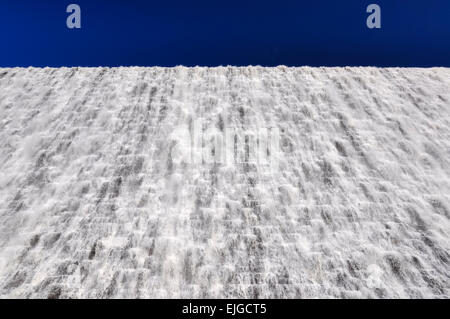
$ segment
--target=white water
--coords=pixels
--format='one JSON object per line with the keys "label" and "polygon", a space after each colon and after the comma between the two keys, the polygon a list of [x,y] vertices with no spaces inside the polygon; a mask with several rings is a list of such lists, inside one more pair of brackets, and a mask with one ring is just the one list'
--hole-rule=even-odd
{"label": "white water", "polygon": [[[158,68],[0,69],[0,297],[117,298],[203,297],[286,298],[336,297],[341,298],[421,298],[450,296],[450,69],[304,68],[272,68],[250,67],[190,68]],[[220,133],[224,127],[231,127],[242,137],[258,128],[280,128],[279,152],[272,154],[279,164],[275,169],[257,163],[211,164],[193,164],[188,161],[172,161],[174,147],[186,153],[194,120]]]}

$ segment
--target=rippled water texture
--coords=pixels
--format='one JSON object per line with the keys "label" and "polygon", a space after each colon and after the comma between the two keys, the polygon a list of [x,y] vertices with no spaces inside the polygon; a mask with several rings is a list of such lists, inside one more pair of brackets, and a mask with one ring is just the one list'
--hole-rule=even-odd
{"label": "rippled water texture", "polygon": [[[0,297],[63,298],[232,297],[255,298],[397,298],[450,297],[450,69],[304,68],[221,67],[217,68],[175,68],[122,68],[0,69]],[[193,122],[201,121],[201,131],[212,130],[220,134],[227,128],[235,129],[237,141],[234,150],[244,147],[244,160],[231,163],[193,163],[188,160],[199,153],[198,147],[181,160],[175,160],[175,149],[178,155],[190,150]],[[279,150],[270,154],[277,163],[276,168],[246,160],[245,153],[250,134],[261,128],[279,128]],[[208,147],[211,141],[204,139],[200,146]]]}

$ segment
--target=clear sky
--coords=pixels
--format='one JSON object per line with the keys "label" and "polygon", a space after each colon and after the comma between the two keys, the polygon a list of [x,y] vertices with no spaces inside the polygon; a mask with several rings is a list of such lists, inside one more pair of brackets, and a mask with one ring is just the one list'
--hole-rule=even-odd
{"label": "clear sky", "polygon": [[[200,65],[204,66],[233,65],[343,66],[350,65],[395,66],[450,66],[450,0],[334,0],[286,1],[282,0],[236,1],[210,1],[92,0],[0,0],[0,66],[149,66]],[[81,6],[81,29],[67,29],[66,24],[66,8],[71,2]],[[366,24],[366,8],[371,2],[381,6],[381,29],[367,29]]]}

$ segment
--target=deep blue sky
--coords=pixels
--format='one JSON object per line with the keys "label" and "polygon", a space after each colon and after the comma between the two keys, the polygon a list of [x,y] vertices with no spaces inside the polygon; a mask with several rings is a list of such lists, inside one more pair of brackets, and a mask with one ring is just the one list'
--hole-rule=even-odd
{"label": "deep blue sky", "polygon": [[[450,0],[356,0],[264,1],[215,1],[87,0],[0,0],[0,66],[126,66],[135,65],[146,66],[203,65],[207,66],[226,65],[245,65],[334,66],[357,65],[390,66],[450,66]],[[366,6],[371,3],[380,4],[382,12],[382,28],[377,30],[366,28]],[[82,13],[82,28],[70,30],[66,26],[66,6],[71,3],[80,4]]]}

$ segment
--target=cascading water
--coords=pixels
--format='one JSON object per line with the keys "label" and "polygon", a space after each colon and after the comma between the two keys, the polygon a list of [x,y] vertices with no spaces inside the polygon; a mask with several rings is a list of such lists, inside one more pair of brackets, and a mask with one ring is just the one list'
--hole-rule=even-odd
{"label": "cascading water", "polygon": [[450,68],[423,69],[242,67],[178,68],[120,68],[0,69],[0,297],[42,298],[204,298],[208,297],[277,298],[345,298],[450,297]]}

